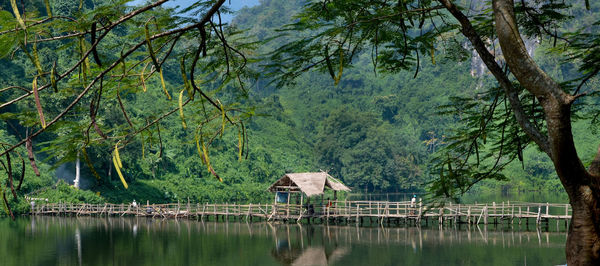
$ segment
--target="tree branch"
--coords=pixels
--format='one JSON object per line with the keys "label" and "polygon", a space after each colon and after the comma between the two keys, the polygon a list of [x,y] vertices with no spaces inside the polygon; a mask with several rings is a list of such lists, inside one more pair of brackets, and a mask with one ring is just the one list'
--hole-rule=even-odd
{"label": "tree branch", "polygon": [[514,17],[514,4],[512,0],[505,0],[503,1],[493,1],[494,14],[497,33],[500,45],[506,61],[517,80],[533,94],[534,94],[543,105],[550,96],[562,104],[569,104],[571,96],[562,91],[559,85],[538,66],[529,55],[519,32],[516,20]]}
{"label": "tree branch", "polygon": [[[149,5],[141,8],[130,13],[122,17],[106,29],[105,31],[91,47],[74,66],[62,74],[56,77],[56,82],[58,82],[67,76],[80,66],[101,41],[113,28],[137,15],[162,4],[168,0],[161,0]],[[18,97],[14,99],[0,105],[0,109],[13,104],[33,94],[33,91],[29,91],[29,92]],[[38,88],[38,91],[41,91],[51,86],[51,84],[47,84],[43,86]],[[155,34],[152,39],[159,38],[168,35]],[[145,43],[145,39],[144,41],[134,47],[136,49]],[[120,62],[120,58],[117,62]],[[105,75],[104,71],[102,75]]]}
{"label": "tree branch", "polygon": [[[64,116],[86,95],[93,86],[97,82],[120,63],[123,60],[146,43],[146,40],[142,40],[131,48],[119,58],[94,78],[74,100],[59,114],[51,121],[47,123],[46,129],[47,128],[59,121]],[[185,27],[172,30],[153,35],[150,39],[155,39],[187,31],[207,23],[210,19],[223,4],[226,0],[218,0],[203,17],[200,22]],[[124,16],[112,25],[115,26],[134,16],[161,4],[168,0],[161,0],[130,13],[128,15]],[[106,30],[103,34],[92,47],[72,69],[59,77],[63,78],[80,64],[91,53],[91,49],[95,47],[100,41],[110,30]],[[2,156],[7,153],[24,144],[28,139],[23,139],[16,144],[8,148],[0,154]],[[0,109],[32,94],[31,92],[2,105],[0,105]],[[45,127],[29,135],[29,138],[33,138],[45,131]],[[48,84],[37,90],[49,87],[49,84]]]}
{"label": "tree branch", "polygon": [[546,154],[550,155],[550,148],[547,137],[540,132],[535,125],[531,123],[530,119],[526,115],[519,98],[518,92],[502,69],[495,60],[494,56],[489,52],[485,45],[485,44],[467,17],[449,0],[439,0],[454,17],[458,20],[462,27],[461,31],[469,40],[487,67],[497,80],[501,88],[505,91],[516,119],[520,126],[525,132]]}
{"label": "tree branch", "polygon": [[556,82],[539,67],[528,54],[524,43],[519,32],[514,12],[514,4],[512,0],[493,0],[493,7],[498,39],[507,63],[514,75],[523,87],[536,96],[544,110],[548,133],[548,139],[550,147],[550,157],[553,162],[556,172],[569,196],[572,201],[581,200],[578,189],[583,185],[588,185],[595,190],[600,190],[598,183],[598,178],[592,178],[578,157],[573,138],[571,123],[571,104],[575,96],[570,95],[563,91],[560,85]]}

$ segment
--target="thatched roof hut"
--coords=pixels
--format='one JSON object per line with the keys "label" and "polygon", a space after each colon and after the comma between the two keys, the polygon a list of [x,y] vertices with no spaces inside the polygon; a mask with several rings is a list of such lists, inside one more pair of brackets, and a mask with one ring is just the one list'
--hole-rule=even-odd
{"label": "thatched roof hut", "polygon": [[320,195],[324,193],[325,188],[328,188],[334,191],[351,191],[350,189],[338,180],[324,172],[314,172],[312,173],[290,173],[286,174],[270,186],[268,190],[271,192],[301,192],[309,196]]}

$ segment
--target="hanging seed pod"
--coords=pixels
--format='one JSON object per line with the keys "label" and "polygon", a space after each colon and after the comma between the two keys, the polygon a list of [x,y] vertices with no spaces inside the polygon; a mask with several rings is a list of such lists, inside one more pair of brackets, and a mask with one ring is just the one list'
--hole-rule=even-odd
{"label": "hanging seed pod", "polygon": [[101,178],[93,166],[93,165],[86,151],[85,147],[82,147],[82,152],[84,156],[84,158],[88,166],[88,167],[92,173],[96,178],[98,180],[102,179]]}
{"label": "hanging seed pod", "polygon": [[479,166],[480,164],[480,155],[479,151],[478,142],[476,141],[475,140],[474,145],[475,151],[477,164],[475,165]]}
{"label": "hanging seed pod", "polygon": [[123,77],[124,79],[127,75],[127,69],[125,59],[123,52],[123,50],[121,50],[121,54],[120,58],[122,58],[121,63],[123,73]]}
{"label": "hanging seed pod", "polygon": [[152,61],[155,66],[155,67],[158,71],[160,68],[160,66],[154,52],[152,47],[151,40],[150,32],[148,26],[148,25],[146,22],[145,29],[145,35],[147,47]]}
{"label": "hanging seed pod", "polygon": [[145,158],[145,145],[143,133],[140,133],[141,141],[142,157],[144,160]]}
{"label": "hanging seed pod", "polygon": [[195,139],[197,150],[197,151],[203,162],[204,164],[205,162],[205,160],[203,154],[202,149],[200,145],[200,136],[199,138],[198,133],[196,133],[194,137]]}
{"label": "hanging seed pod", "polygon": [[47,128],[46,127],[46,124],[42,108],[40,100],[39,95],[37,84],[37,77],[35,77],[32,83],[32,86],[36,108],[38,112],[40,118],[40,122],[43,129]]}
{"label": "hanging seed pod", "polygon": [[95,114],[93,111],[91,117],[91,122],[97,134],[98,134],[104,139],[108,139],[108,136],[102,132],[97,123],[96,122],[95,118]]}
{"label": "hanging seed pod", "polygon": [[83,37],[79,37],[79,46],[81,58],[83,61],[81,65],[80,66],[81,75],[83,76],[83,82],[86,83],[87,83],[87,75],[88,65],[86,61],[87,61],[87,57],[85,58],[84,59],[85,49],[84,39]]}
{"label": "hanging seed pod", "polygon": [[115,167],[115,169],[122,183],[126,190],[127,188],[128,190],[128,185],[124,178],[124,177],[120,170],[119,163],[117,160],[117,156],[115,155],[113,155],[113,163]]}
{"label": "hanging seed pod", "polygon": [[340,47],[340,63],[338,76],[335,79],[334,85],[337,85],[341,79],[343,70],[343,60],[344,56],[342,47]]}
{"label": "hanging seed pod", "polygon": [[28,156],[28,158],[30,161],[31,166],[34,171],[34,173],[37,175],[35,176],[40,176],[40,172],[35,162],[33,151],[32,143],[31,138],[27,138],[26,142],[25,144]]}
{"label": "hanging seed pod", "polygon": [[17,191],[20,191],[21,186],[23,182],[25,174],[25,163],[23,157],[22,157],[19,155],[21,158],[21,166],[22,164],[21,171],[21,175],[19,181],[19,183],[17,187]]}
{"label": "hanging seed pod", "polygon": [[122,163],[120,159],[118,147],[118,143],[116,144],[115,145],[114,154],[119,167],[122,168]]}
{"label": "hanging seed pod", "polygon": [[205,143],[204,144],[202,137],[200,140],[201,142],[203,154],[203,156],[205,163],[206,164],[209,171],[211,167],[210,162],[208,155],[207,149]]}
{"label": "hanging seed pod", "polygon": [[159,69],[159,74],[161,82],[161,83],[163,90],[164,91],[166,95],[168,100],[170,100],[172,99],[167,89],[166,88],[166,87],[163,75],[162,69]]}
{"label": "hanging seed pod", "polygon": [[142,70],[140,75],[141,85],[142,83],[143,92],[146,92],[147,90],[147,86],[146,88],[144,73],[147,66],[147,63]]}
{"label": "hanging seed pod", "polygon": [[53,64],[50,75],[51,84],[52,88],[53,86],[54,92],[58,92],[58,90],[56,80],[56,60]]}
{"label": "hanging seed pod", "polygon": [[4,189],[0,184],[0,190],[4,197],[2,206],[7,216],[11,216],[10,215],[8,207],[8,204],[6,200],[6,197],[4,195]]}
{"label": "hanging seed pod", "polygon": [[148,27],[148,23],[146,23],[145,26],[145,32],[146,42],[149,54],[153,63],[159,74],[161,80],[161,84],[163,88],[163,90],[167,96],[168,100],[172,99],[166,88],[163,75],[162,70],[154,52],[152,46],[150,32]]}
{"label": "hanging seed pod", "polygon": [[522,164],[522,168],[524,169],[523,149],[523,148],[520,141],[519,137],[517,135],[517,155],[518,159]]}
{"label": "hanging seed pod", "polygon": [[433,65],[437,64],[436,63],[435,56],[435,49],[433,45],[432,45],[430,49],[431,60]]}
{"label": "hanging seed pod", "polygon": [[248,153],[249,148],[248,143],[249,143],[248,139],[248,135],[246,131],[245,126],[242,121],[241,126],[242,124],[242,134],[243,140],[242,145],[243,143],[242,150],[243,152],[245,149],[245,159],[248,159],[249,151]]}
{"label": "hanging seed pod", "polygon": [[591,9],[589,0],[585,0],[585,4],[586,10],[590,10]]}
{"label": "hanging seed pod", "polygon": [[224,108],[221,102],[217,99],[217,101],[220,107],[222,116],[222,121],[221,138],[223,134],[224,133],[226,121],[225,112]]}
{"label": "hanging seed pod", "polygon": [[179,114],[182,121],[182,125],[185,130],[187,126],[186,123],[183,110],[183,93],[185,90],[186,89],[182,89],[179,94],[179,102],[178,100],[179,106]]}
{"label": "hanging seed pod", "polygon": [[159,123],[156,124],[157,128],[157,132],[159,144],[159,156],[157,157],[162,158],[163,152],[163,147],[162,138],[160,132],[160,128]]}
{"label": "hanging seed pod", "polygon": [[480,130],[482,131],[481,134],[482,139],[484,144],[486,144],[487,135],[485,129],[486,125],[485,121],[485,117],[481,117],[480,122]]}
{"label": "hanging seed pod", "polygon": [[12,220],[15,220],[14,216],[6,198],[6,195],[4,191],[4,188],[2,188],[2,194],[4,203],[4,207],[7,214],[8,215],[10,215]]}
{"label": "hanging seed pod", "polygon": [[209,159],[207,149],[205,144],[202,138],[202,136],[201,135],[198,142],[198,134],[197,134],[195,135],[197,148],[199,153],[200,153],[200,144],[202,147],[202,151],[201,155],[200,155],[203,162],[207,167],[208,171],[220,182],[222,182],[223,181],[221,177],[216,173],[214,169],[211,165]]}
{"label": "hanging seed pod", "polygon": [[38,75],[41,77],[43,74],[43,69],[42,69],[38,54],[36,42],[34,42],[32,51],[34,64],[38,72]]}
{"label": "hanging seed pod", "polygon": [[11,161],[10,152],[7,152],[6,154],[7,164],[8,182],[9,183],[12,194],[15,200],[17,199],[17,196],[14,188],[13,181],[12,163]]}
{"label": "hanging seed pod", "polygon": [[53,17],[52,15],[51,8],[49,2],[49,0],[44,0],[45,5],[48,17]]}
{"label": "hanging seed pod", "polygon": [[13,10],[13,12],[18,22],[21,26],[23,30],[26,30],[26,26],[24,21],[20,15],[20,13],[17,6],[16,1],[17,0],[10,0],[10,3]]}
{"label": "hanging seed pod", "polygon": [[181,69],[182,78],[185,90],[187,91],[188,96],[192,101],[193,99],[193,90],[188,79],[187,78],[185,67],[185,57],[181,57],[183,58],[180,61],[180,71]]}
{"label": "hanging seed pod", "polygon": [[209,170],[212,175],[220,182],[223,182],[222,178],[217,174],[212,166],[209,166]]}
{"label": "hanging seed pod", "polygon": [[329,58],[329,55],[328,46],[325,46],[324,58],[325,58],[326,63],[328,71],[332,79],[334,80],[336,79],[332,64]]}
{"label": "hanging seed pod", "polygon": [[92,53],[95,61],[101,68],[102,65],[97,50],[95,46],[93,46],[96,41],[96,30],[97,24],[98,23],[94,22],[91,27],[91,43],[93,47],[92,49]]}
{"label": "hanging seed pod", "polygon": [[242,161],[242,153],[243,149],[242,142],[242,137],[241,130],[238,130],[238,161]]}

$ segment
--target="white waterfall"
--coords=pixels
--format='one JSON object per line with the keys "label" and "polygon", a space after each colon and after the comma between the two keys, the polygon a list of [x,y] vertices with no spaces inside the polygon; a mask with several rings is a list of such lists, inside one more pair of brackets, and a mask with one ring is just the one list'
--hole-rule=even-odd
{"label": "white waterfall", "polygon": [[78,151],[77,155],[76,164],[76,170],[74,182],[74,187],[78,189],[79,189],[80,177],[80,155]]}

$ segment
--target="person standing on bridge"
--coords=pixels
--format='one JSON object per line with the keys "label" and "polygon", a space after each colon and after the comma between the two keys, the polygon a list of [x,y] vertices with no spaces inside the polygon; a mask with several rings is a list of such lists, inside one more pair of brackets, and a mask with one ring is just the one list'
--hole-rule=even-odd
{"label": "person standing on bridge", "polygon": [[415,212],[414,208],[416,208],[416,194],[414,194],[411,200],[410,206],[411,210],[411,213],[414,214]]}

